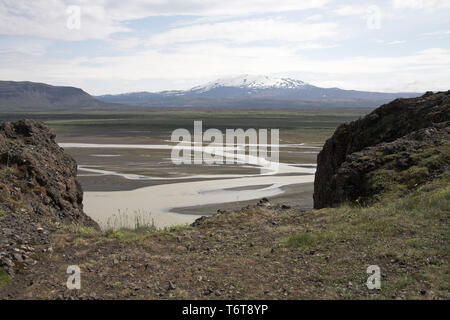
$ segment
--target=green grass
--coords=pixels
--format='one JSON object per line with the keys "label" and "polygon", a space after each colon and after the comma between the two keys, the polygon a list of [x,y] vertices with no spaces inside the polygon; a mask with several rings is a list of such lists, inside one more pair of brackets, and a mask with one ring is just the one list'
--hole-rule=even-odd
{"label": "green grass", "polygon": [[[302,231],[279,240],[285,247],[306,250],[314,249],[324,255],[334,255],[337,259],[332,263],[321,264],[321,275],[327,275],[329,290],[338,292],[342,297],[355,298],[370,294],[371,298],[390,298],[400,296],[407,298],[423,298],[420,292],[433,292],[443,296],[450,295],[450,232],[448,223],[450,216],[450,172],[448,171],[431,182],[418,187],[412,192],[404,196],[394,199],[387,197],[369,206],[351,205],[347,204],[337,208],[328,208],[314,211],[314,220],[306,228],[309,232]],[[367,276],[364,270],[371,264],[379,265],[382,273],[382,290],[369,293],[363,284]],[[350,279],[360,279],[360,291],[342,289]],[[346,274],[343,279],[338,280],[337,273],[340,269],[345,270]]]}
{"label": "green grass", "polygon": [[8,275],[4,269],[2,268],[0,268],[0,289],[1,289],[5,286],[10,282],[10,279]]}
{"label": "green grass", "polygon": [[1,209],[0,210],[0,216],[6,216],[7,214],[5,210]]}
{"label": "green grass", "polygon": [[120,241],[141,241],[158,231],[150,212],[137,211],[129,215],[127,209],[123,212],[119,210],[118,214],[109,219],[104,229],[105,237],[116,239]]}
{"label": "green grass", "polygon": [[106,237],[116,239],[120,241],[130,242],[131,241],[140,242],[151,236],[156,236],[162,241],[169,241],[175,239],[174,232],[181,230],[186,230],[192,227],[188,224],[183,224],[159,229],[153,225],[141,226],[134,228],[129,228],[123,227],[116,230],[111,229],[105,231]]}
{"label": "green grass", "polygon": [[186,230],[192,227],[188,224],[182,224],[160,229],[156,227],[150,213],[140,211],[136,211],[131,217],[125,212],[120,212],[109,221],[103,229],[103,231],[99,231],[94,228],[75,224],[65,226],[64,229],[78,236],[75,240],[74,244],[80,246],[89,244],[89,239],[99,240],[98,236],[104,236],[108,238],[126,242],[139,242],[144,240],[150,236],[157,236],[168,241],[169,238],[174,238],[173,233],[182,230]]}
{"label": "green grass", "polygon": [[161,230],[163,232],[173,232],[182,230],[186,230],[191,228],[191,225],[187,223],[185,224],[181,224],[169,227],[166,227]]}
{"label": "green grass", "polygon": [[93,237],[93,236],[98,234],[100,232],[99,231],[92,227],[84,226],[76,224],[72,224],[65,227],[72,233],[74,233],[81,237]]}
{"label": "green grass", "polygon": [[140,227],[139,229],[127,228],[121,228],[117,230],[108,230],[105,232],[105,236],[109,238],[115,239],[121,241],[128,242],[132,241],[136,241],[138,242],[144,240],[148,237],[152,235],[156,232],[154,228],[150,227],[144,228],[146,227]]}
{"label": "green grass", "polygon": [[289,237],[285,239],[284,240],[283,242],[286,247],[292,247],[302,249],[308,249],[316,247],[319,242],[320,242],[323,235],[322,233],[300,233],[302,234],[297,234]]}
{"label": "green grass", "polygon": [[156,230],[155,224],[150,212],[139,210],[129,213],[128,210],[123,210],[125,211],[118,210],[118,214],[114,214],[113,216],[109,218],[105,225],[103,226],[103,230],[108,231],[113,231],[123,229],[128,229],[132,230],[137,231]]}
{"label": "green grass", "polygon": [[409,158],[412,163],[407,169],[398,168],[397,161],[404,157],[403,151],[383,157],[385,161],[381,167],[367,174],[362,192],[364,195],[370,195],[370,199],[364,199],[370,203],[373,200],[379,200],[387,197],[394,199],[402,196],[427,182],[435,171],[450,163],[450,141],[444,141],[438,146],[431,144],[425,144],[409,154]]}

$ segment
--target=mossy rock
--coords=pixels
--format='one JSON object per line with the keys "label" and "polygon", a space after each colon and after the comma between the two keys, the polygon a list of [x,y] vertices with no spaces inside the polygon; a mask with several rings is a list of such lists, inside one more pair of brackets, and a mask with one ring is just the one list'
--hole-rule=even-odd
{"label": "mossy rock", "polygon": [[416,186],[425,182],[430,176],[430,171],[425,167],[413,166],[408,169],[400,173],[399,177],[402,182],[406,184],[409,188],[412,188]]}

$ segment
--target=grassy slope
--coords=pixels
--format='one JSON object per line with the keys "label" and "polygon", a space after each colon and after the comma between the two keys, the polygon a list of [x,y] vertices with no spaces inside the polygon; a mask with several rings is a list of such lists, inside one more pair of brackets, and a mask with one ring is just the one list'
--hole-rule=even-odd
{"label": "grassy slope", "polygon": [[[384,156],[383,157],[384,164],[378,169],[369,173],[365,178],[365,192],[371,195],[371,199],[378,199],[380,193],[382,198],[388,198],[395,199],[431,180],[436,173],[442,171],[450,162],[450,141],[442,140],[437,146],[429,143],[423,143],[419,149],[409,153],[401,151]],[[405,169],[398,168],[397,162],[404,157],[406,153],[409,161],[409,168]]]}
{"label": "grassy slope", "polygon": [[[449,231],[448,222],[450,211],[450,172],[447,172],[438,179],[421,187],[404,197],[393,200],[390,196],[369,207],[362,207],[357,204],[325,209],[315,212],[317,217],[312,225],[310,233],[299,233],[285,239],[285,245],[303,250],[316,250],[326,253],[333,253],[337,260],[324,266],[322,274],[327,291],[335,291],[348,298],[359,298],[367,295],[367,290],[362,284],[367,277],[362,267],[374,264],[380,266],[382,275],[382,289],[373,296],[379,298],[387,298],[402,297],[407,298],[436,297],[449,297],[450,290],[449,259]],[[337,270],[342,270],[342,277],[337,276]],[[345,285],[352,282],[353,286]]]}

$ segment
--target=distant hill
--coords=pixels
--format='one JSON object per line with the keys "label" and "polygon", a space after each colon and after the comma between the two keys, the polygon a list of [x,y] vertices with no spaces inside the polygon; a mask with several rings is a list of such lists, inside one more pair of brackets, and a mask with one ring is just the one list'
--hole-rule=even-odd
{"label": "distant hill", "polygon": [[289,78],[244,75],[242,76],[219,79],[188,90],[177,90],[157,92],[137,92],[93,97],[81,89],[73,87],[54,86],[42,83],[28,82],[0,81],[0,111],[63,110],[106,109],[115,109],[127,107],[237,107],[265,107],[269,108],[294,107],[376,107],[397,98],[404,98],[415,97],[422,94],[409,92],[399,93],[387,93],[344,90],[337,88],[321,88],[302,81]]}
{"label": "distant hill", "polygon": [[93,97],[81,89],[73,87],[53,86],[47,84],[31,82],[0,81],[0,110],[5,111],[40,110],[79,109],[89,109],[106,108],[111,105]]}
{"label": "distant hill", "polygon": [[421,93],[402,92],[398,93],[388,93],[346,90],[335,88],[321,88],[302,81],[289,78],[282,78],[263,76],[242,75],[241,76],[219,79],[188,90],[180,90],[156,92],[139,92],[114,95],[104,95],[96,98],[106,102],[120,103],[138,106],[190,106],[259,107],[368,107],[375,107],[397,98],[406,98],[419,96]]}

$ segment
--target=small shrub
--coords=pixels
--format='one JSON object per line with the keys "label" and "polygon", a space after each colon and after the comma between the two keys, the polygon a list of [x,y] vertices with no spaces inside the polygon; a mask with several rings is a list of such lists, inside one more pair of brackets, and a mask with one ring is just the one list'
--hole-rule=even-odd
{"label": "small shrub", "polygon": [[186,224],[182,224],[169,227],[166,227],[162,229],[162,231],[167,232],[172,232],[181,230],[185,230],[191,228],[191,225],[187,223]]}
{"label": "small shrub", "polygon": [[403,172],[402,173],[402,180],[407,184],[410,189],[418,184],[423,183],[430,175],[428,168],[424,167],[412,166],[407,170]]}
{"label": "small shrub", "polygon": [[316,246],[318,241],[317,236],[316,234],[304,233],[300,234],[299,234],[288,237],[285,241],[285,246],[289,247],[300,248],[310,248]]}
{"label": "small shrub", "polygon": [[82,238],[77,238],[73,241],[73,245],[77,247],[80,246],[86,246],[90,243],[88,241]]}
{"label": "small shrub", "polygon": [[98,233],[98,232],[95,228],[76,224],[72,224],[72,225],[67,226],[67,228],[69,231],[78,235],[81,237],[91,237]]}

